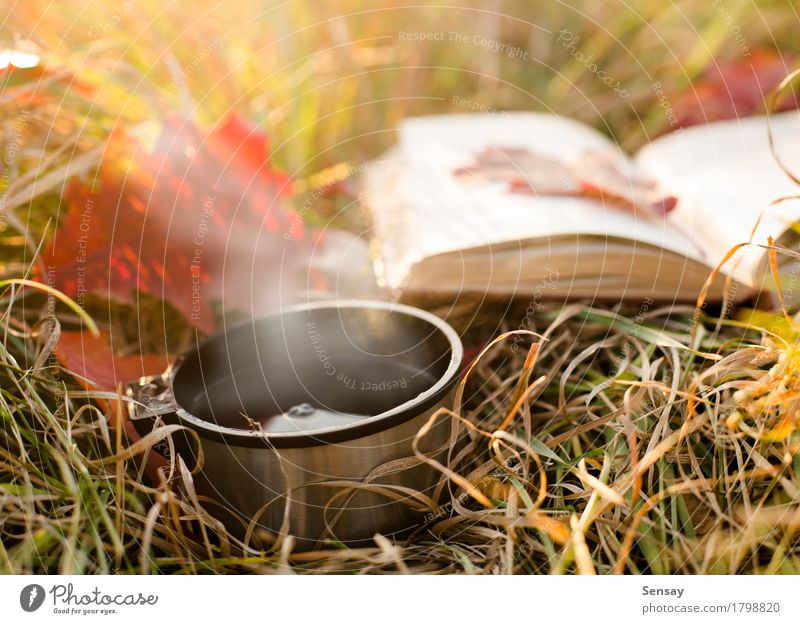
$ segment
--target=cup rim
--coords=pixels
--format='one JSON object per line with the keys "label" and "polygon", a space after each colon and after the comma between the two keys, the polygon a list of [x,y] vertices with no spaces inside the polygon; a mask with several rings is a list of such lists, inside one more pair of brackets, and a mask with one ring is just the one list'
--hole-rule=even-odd
{"label": "cup rim", "polygon": [[[274,312],[239,323],[212,335],[180,355],[169,368],[164,377],[174,401],[176,417],[204,437],[222,441],[232,446],[289,448],[296,448],[344,442],[367,437],[378,432],[385,431],[419,416],[441,401],[457,382],[463,358],[463,346],[460,338],[450,324],[431,313],[409,305],[375,300],[342,300],[298,304],[279,309]],[[431,387],[418,395],[391,409],[355,422],[337,426],[305,431],[272,433],[246,430],[223,426],[195,416],[180,405],[175,397],[173,383],[184,361],[208,343],[248,325],[294,313],[327,309],[343,310],[349,308],[371,309],[404,314],[418,318],[443,334],[449,344],[450,360],[446,370]]]}

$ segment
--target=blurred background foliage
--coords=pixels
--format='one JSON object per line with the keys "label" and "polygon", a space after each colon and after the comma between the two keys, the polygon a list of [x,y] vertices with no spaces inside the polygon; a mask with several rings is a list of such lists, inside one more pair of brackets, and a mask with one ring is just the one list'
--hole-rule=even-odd
{"label": "blurred background foliage", "polygon": [[[395,126],[405,117],[422,114],[535,110],[571,116],[599,129],[629,151],[681,125],[739,114],[763,113],[764,94],[793,69],[800,47],[796,34],[797,10],[783,0],[638,1],[534,2],[510,0],[483,2],[369,2],[358,0],[223,3],[216,0],[122,0],[81,2],[9,1],[0,33],[0,48],[34,55],[36,66],[3,72],[0,85],[1,147],[14,155],[0,180],[4,218],[0,222],[0,274],[19,275],[28,270],[37,245],[64,221],[63,197],[71,176],[90,173],[102,152],[102,144],[116,126],[154,141],[161,119],[176,112],[208,132],[232,111],[262,128],[270,142],[270,166],[289,173],[295,193],[286,200],[312,228],[341,227],[363,233],[369,226],[355,202],[357,171],[395,142]],[[140,320],[151,306],[162,317],[172,312],[144,297],[138,310],[118,309],[113,316],[124,321],[129,339],[142,335]],[[89,301],[90,312],[101,315],[108,304]]]}
{"label": "blurred background foliage", "polygon": [[[376,155],[393,142],[392,129],[404,116],[464,111],[464,102],[490,110],[543,110],[571,116],[603,130],[631,150],[669,128],[653,84],[660,82],[667,97],[693,92],[693,84],[711,68],[750,58],[755,51],[780,49],[788,61],[798,50],[795,8],[783,0],[733,0],[660,2],[655,0],[577,2],[498,0],[487,2],[368,2],[357,0],[320,2],[248,2],[124,0],[75,4],[29,0],[11,3],[2,32],[4,46],[14,46],[14,40],[31,40],[46,52],[49,66],[71,72],[87,87],[81,94],[83,111],[106,131],[116,122],[133,123],[158,119],[165,110],[187,110],[200,122],[213,123],[232,107],[270,132],[276,163],[299,179],[346,160],[359,161]],[[624,99],[596,76],[602,70],[630,93]],[[433,40],[409,41],[409,33],[431,33]],[[561,32],[576,37],[570,50]],[[702,107],[702,92],[696,92],[697,106]]]}

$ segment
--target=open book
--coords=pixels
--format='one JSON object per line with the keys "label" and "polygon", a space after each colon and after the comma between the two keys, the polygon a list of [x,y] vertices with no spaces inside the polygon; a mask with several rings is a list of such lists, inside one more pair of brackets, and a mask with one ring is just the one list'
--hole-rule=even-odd
{"label": "open book", "polygon": [[[379,282],[403,293],[437,294],[528,295],[543,288],[554,297],[587,297],[616,300],[642,298],[693,301],[711,272],[734,245],[748,241],[755,243],[739,250],[721,271],[742,287],[757,289],[768,274],[767,252],[756,244],[766,245],[768,235],[788,246],[798,246],[794,223],[800,219],[800,200],[790,200],[771,205],[779,197],[800,194],[800,189],[780,168],[769,147],[768,122],[772,128],[775,150],[788,167],[800,172],[800,115],[793,111],[770,117],[754,117],[693,127],[662,136],[630,158],[600,133],[580,123],[553,115],[534,113],[462,114],[414,118],[401,123],[398,146],[368,167],[363,177],[362,200],[373,220],[373,253]],[[723,299],[726,279],[717,279],[708,294],[711,299]]]}

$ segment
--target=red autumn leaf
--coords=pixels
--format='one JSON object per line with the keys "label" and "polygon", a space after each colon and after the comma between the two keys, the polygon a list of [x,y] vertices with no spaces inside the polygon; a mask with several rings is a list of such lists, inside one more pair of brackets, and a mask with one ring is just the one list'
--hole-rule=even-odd
{"label": "red autumn leaf", "polygon": [[254,312],[274,304],[282,282],[302,279],[313,243],[298,216],[283,204],[292,187],[286,175],[269,167],[266,135],[232,114],[215,130],[206,134],[189,121],[169,115],[152,147],[119,128],[110,137],[94,188],[76,180],[64,195],[69,210],[44,257],[52,268],[56,286],[80,300],[85,293],[95,292],[134,305],[136,290],[167,300],[198,328],[208,332],[215,328],[210,303],[219,298],[228,305]]}
{"label": "red autumn leaf", "polygon": [[609,153],[592,151],[583,153],[577,161],[570,163],[521,148],[488,147],[477,155],[474,162],[468,166],[455,170],[454,175],[465,183],[486,182],[508,182],[508,192],[520,194],[581,197],[599,200],[605,204],[639,214],[663,216],[676,206],[677,200],[660,192],[655,182],[622,165],[620,159]]}
{"label": "red autumn leaf", "polygon": [[[113,353],[109,343],[109,334],[102,332],[96,337],[87,332],[67,332],[61,333],[56,350],[56,355],[60,363],[74,374],[78,375],[92,381],[88,382],[75,378],[84,388],[91,390],[99,389],[111,392],[116,392],[120,384],[126,384],[144,376],[160,374],[165,371],[169,363],[169,358],[157,355],[140,355],[118,356]],[[118,426],[121,422],[127,434],[135,442],[140,436],[127,417],[127,410],[108,401],[98,400],[98,404],[106,413],[112,426]],[[158,483],[157,470],[167,463],[159,453],[149,453],[144,468],[154,483]]]}
{"label": "red autumn leaf", "polygon": [[79,379],[79,383],[88,389],[98,388],[107,391],[116,392],[118,386],[135,380],[143,376],[159,374],[165,371],[169,364],[169,358],[158,355],[143,355],[115,356],[109,344],[109,336],[105,331],[94,337],[90,332],[70,331],[63,331],[60,336],[56,351],[56,355],[60,363],[70,371],[93,382],[89,383]]}
{"label": "red autumn leaf", "polygon": [[[701,77],[693,83],[692,87],[676,97],[673,108],[677,121],[676,126],[683,127],[721,120],[733,119],[766,113],[768,101],[771,93],[793,68],[794,61],[773,51],[761,49],[735,63],[725,62],[711,65]],[[800,103],[794,94],[787,94],[778,110],[790,110],[798,107]]]}

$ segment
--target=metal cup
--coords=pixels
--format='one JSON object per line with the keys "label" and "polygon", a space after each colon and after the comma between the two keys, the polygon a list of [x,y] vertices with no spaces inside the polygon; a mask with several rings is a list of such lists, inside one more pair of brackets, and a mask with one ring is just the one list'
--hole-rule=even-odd
{"label": "metal cup", "polygon": [[[294,307],[248,322],[213,337],[183,354],[162,376],[145,378],[128,387],[130,417],[141,436],[150,432],[157,421],[184,425],[198,434],[197,438],[184,432],[174,437],[175,447],[189,467],[196,465],[200,449],[204,459],[194,479],[196,491],[221,503],[208,507],[232,533],[242,536],[249,525],[277,534],[283,529],[297,539],[299,548],[311,548],[322,539],[332,538],[352,545],[372,539],[373,534],[398,535],[418,525],[422,512],[418,492],[430,497],[443,475],[414,456],[411,441],[436,409],[452,406],[452,396],[464,353],[457,333],[440,318],[410,306],[380,302],[346,301]],[[419,443],[419,451],[441,460],[450,442],[451,420],[444,416]]]}

